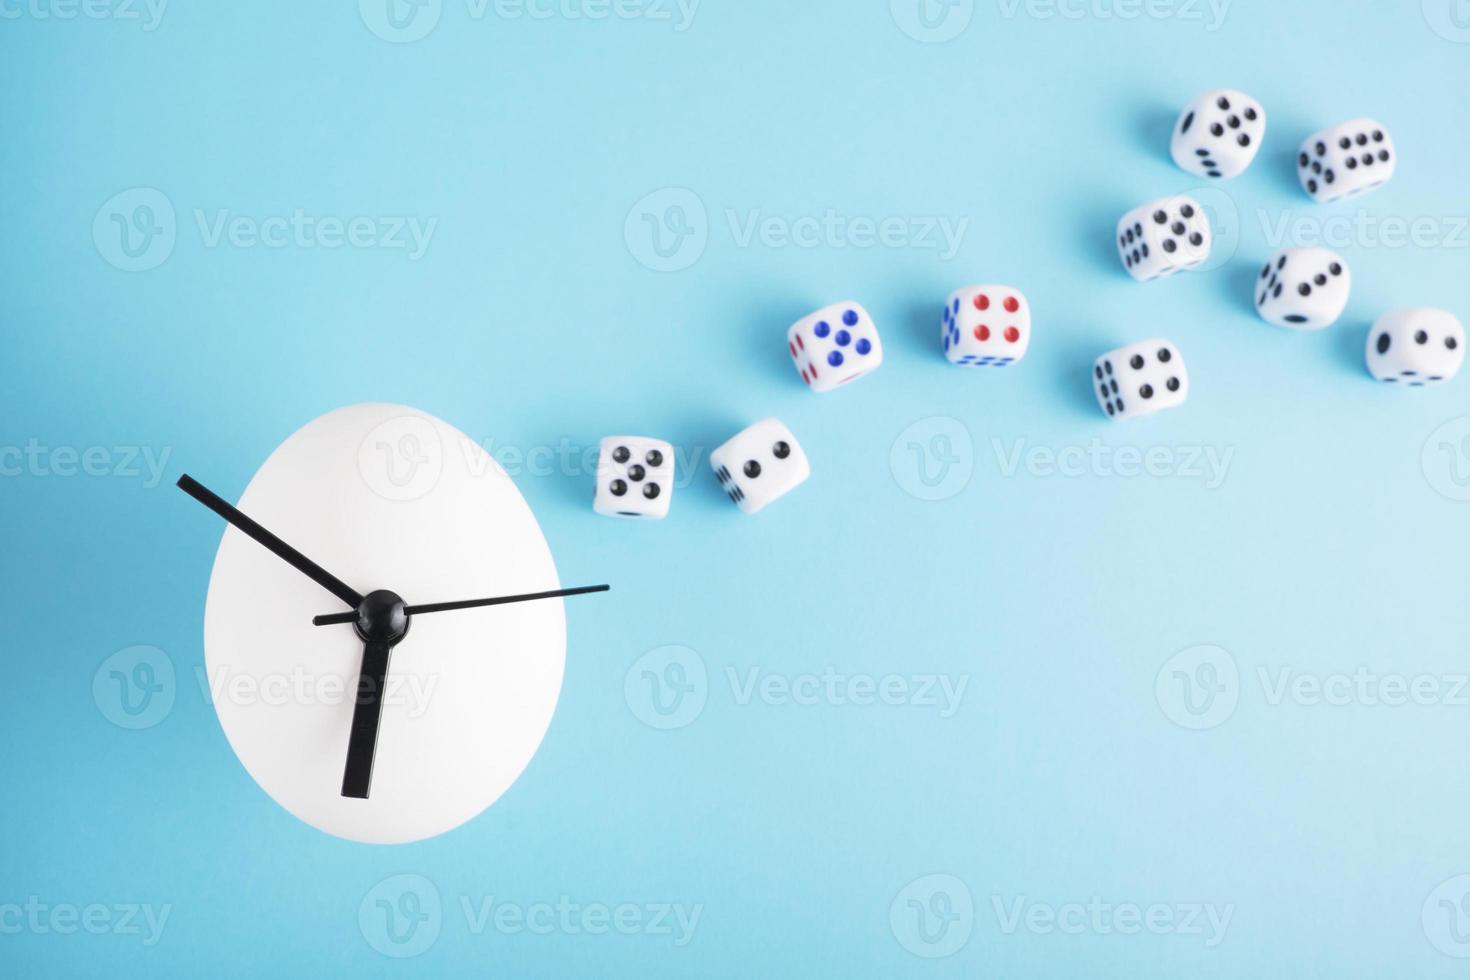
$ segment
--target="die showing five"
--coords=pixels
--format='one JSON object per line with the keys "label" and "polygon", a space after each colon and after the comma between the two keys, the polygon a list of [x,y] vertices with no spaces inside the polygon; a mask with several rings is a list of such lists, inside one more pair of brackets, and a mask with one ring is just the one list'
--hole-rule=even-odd
{"label": "die showing five", "polygon": [[674,467],[674,452],[671,444],[661,440],[636,436],[613,436],[601,440],[594,511],[605,516],[658,520],[666,517],[669,511],[673,489]]}
{"label": "die showing five", "polygon": [[827,306],[798,321],[789,328],[787,336],[788,348],[794,364],[803,381],[815,392],[829,392],[875,371],[884,361],[881,339],[871,318],[861,304],[849,301]]}

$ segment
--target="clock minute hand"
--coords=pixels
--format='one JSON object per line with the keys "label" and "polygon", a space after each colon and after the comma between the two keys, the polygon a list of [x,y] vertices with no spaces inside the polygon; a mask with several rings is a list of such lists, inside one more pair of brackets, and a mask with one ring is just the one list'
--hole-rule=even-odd
{"label": "clock minute hand", "polygon": [[[610,585],[598,585],[545,592],[443,603],[406,606],[404,610],[408,616],[469,609],[610,591]],[[320,615],[313,618],[313,624],[319,626],[348,624],[355,623],[358,618],[357,612],[337,614]]]}
{"label": "clock minute hand", "polygon": [[[177,482],[178,487],[217,514],[230,524],[307,576],[348,605],[355,608],[361,605],[364,597],[275,535],[185,473]],[[349,621],[356,617],[349,613]]]}

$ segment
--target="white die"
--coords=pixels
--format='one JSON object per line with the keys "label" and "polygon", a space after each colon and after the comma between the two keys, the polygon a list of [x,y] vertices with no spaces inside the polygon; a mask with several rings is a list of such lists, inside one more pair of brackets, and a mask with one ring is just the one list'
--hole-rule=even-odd
{"label": "white die", "polygon": [[788,331],[788,347],[798,372],[813,391],[827,392],[869,374],[883,363],[883,350],[877,329],[867,311],[857,302],[842,302],[825,307],[795,323]]}
{"label": "white die", "polygon": [[1436,309],[1418,308],[1394,310],[1381,317],[1369,333],[1366,355],[1368,369],[1377,380],[1414,387],[1438,384],[1454,377],[1460,369],[1465,357],[1465,329],[1452,313]]}
{"label": "white die", "polygon": [[1002,284],[962,287],[951,295],[945,307],[942,323],[942,342],[947,358],[952,364],[974,367],[989,366],[1004,367],[1021,360],[1027,352],[1031,336],[1031,310],[1024,293]]}
{"label": "white die", "polygon": [[1316,330],[1330,326],[1340,318],[1348,302],[1351,289],[1351,273],[1342,257],[1325,248],[1306,247],[1285,249],[1272,256],[1254,284],[1256,307],[1262,318],[1275,325],[1291,329]]}
{"label": "white die", "polygon": [[1135,280],[1146,281],[1200,266],[1210,257],[1212,234],[1207,215],[1197,201],[1183,195],[1152,201],[1129,212],[1118,223],[1117,236],[1120,258]]}
{"label": "white die", "polygon": [[1266,126],[1265,112],[1258,102],[1241,92],[1230,89],[1218,89],[1200,95],[1186,107],[1175,127],[1171,143],[1171,154],[1177,165],[1189,173],[1210,178],[1233,178],[1244,172],[1254,160],[1262,143]]}
{"label": "white die", "polygon": [[601,440],[594,509],[598,514],[625,518],[662,519],[668,515],[674,486],[675,457],[672,444],[656,439],[634,436],[613,436]]}
{"label": "white die", "polygon": [[807,480],[811,471],[806,455],[788,428],[777,419],[769,418],[750,426],[716,449],[710,456],[710,464],[727,495],[745,513],[754,514]]}
{"label": "white die", "polygon": [[1312,135],[1302,144],[1298,159],[1298,174],[1303,187],[1318,203],[1327,203],[1366,192],[1387,182],[1395,173],[1397,162],[1396,149],[1388,132],[1380,123],[1370,118],[1359,118]]}
{"label": "white die", "polygon": [[1183,404],[1187,397],[1189,386],[1188,373],[1183,359],[1174,345],[1166,340],[1154,339],[1120,348],[1098,357],[1093,370],[1093,383],[1101,407],[1111,418],[1120,419],[1144,416]]}

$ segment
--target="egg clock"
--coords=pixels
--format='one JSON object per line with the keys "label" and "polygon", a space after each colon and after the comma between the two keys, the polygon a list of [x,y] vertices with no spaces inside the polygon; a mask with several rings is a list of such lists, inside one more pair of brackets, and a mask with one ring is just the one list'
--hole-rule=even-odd
{"label": "egg clock", "polygon": [[404,843],[435,836],[470,820],[498,800],[529,764],[548,728],[562,683],[565,654],[564,597],[608,590],[607,586],[561,589],[550,550],[532,512],[510,478],[479,444],[443,421],[403,405],[365,404],[336,410],[302,427],[269,456],[234,507],[186,474],[177,485],[228,523],[215,559],[204,612],[205,659],[210,689],[224,734],[246,770],[265,792],[294,816],[329,834],[366,843]]}

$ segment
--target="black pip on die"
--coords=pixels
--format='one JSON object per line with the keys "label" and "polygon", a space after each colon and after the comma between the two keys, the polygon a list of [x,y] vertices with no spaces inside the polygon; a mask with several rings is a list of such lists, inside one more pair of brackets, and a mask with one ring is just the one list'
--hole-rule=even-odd
{"label": "black pip on die", "polygon": [[1107,353],[1097,359],[1093,371],[1093,385],[1100,404],[1109,417],[1117,420],[1148,415],[1183,404],[1188,395],[1189,381],[1185,364],[1176,347],[1166,340],[1156,339],[1127,346]]}
{"label": "black pip on die", "polygon": [[1241,92],[1229,89],[1217,89],[1200,95],[1185,108],[1175,127],[1171,143],[1171,155],[1178,166],[1190,173],[1204,177],[1229,179],[1243,173],[1257,156],[1265,133],[1266,119],[1264,111],[1258,102]]}
{"label": "black pip on die", "polygon": [[634,436],[613,436],[601,441],[594,508],[597,513],[607,516],[646,519],[662,519],[668,515],[672,496],[674,473],[674,453],[672,445],[661,440]]}
{"label": "black pip on die", "polygon": [[1117,237],[1120,259],[1135,280],[1146,281],[1171,275],[1181,270],[1198,268],[1209,259],[1212,243],[1212,232],[1205,211],[1194,199],[1183,195],[1152,201],[1129,212],[1118,222]]}

